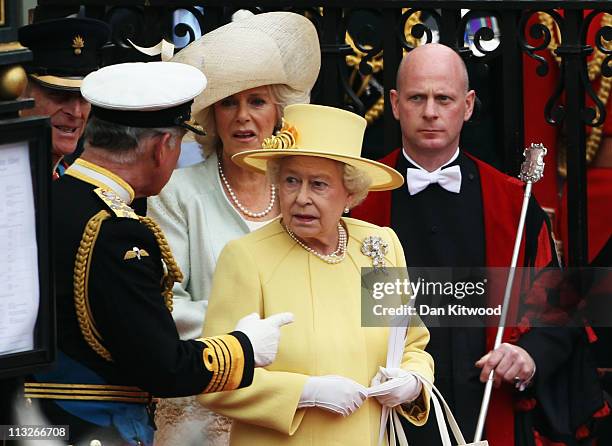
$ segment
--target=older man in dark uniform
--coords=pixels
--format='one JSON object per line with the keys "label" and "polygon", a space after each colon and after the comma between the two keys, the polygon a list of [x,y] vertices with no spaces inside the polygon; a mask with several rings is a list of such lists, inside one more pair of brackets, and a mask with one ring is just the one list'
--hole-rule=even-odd
{"label": "older man in dark uniform", "polygon": [[55,179],[63,174],[68,165],[63,161],[63,157],[74,152],[83,133],[90,111],[90,105],[81,95],[79,90],[83,77],[101,66],[101,49],[110,37],[110,29],[104,22],[92,19],[72,18],[46,19],[19,29],[19,42],[31,50],[33,59],[25,65],[28,76],[28,85],[23,96],[35,99],[35,107],[21,111],[21,116],[49,116],[51,123],[53,174]]}
{"label": "older man in dark uniform", "polygon": [[37,374],[25,387],[26,397],[37,399],[52,424],[69,425],[72,443],[89,445],[94,439],[106,444],[150,445],[153,439],[150,406],[153,397],[172,397],[236,389],[251,384],[254,366],[265,366],[274,359],[282,325],[291,321],[292,315],[285,313],[260,320],[255,314],[243,318],[231,334],[181,342],[171,315],[172,285],[182,276],[163,234],[153,219],[138,216],[129,205],[136,198],[157,194],[168,180],[179,156],[181,140],[186,128],[199,131],[189,123],[191,102],[205,87],[205,77],[199,70],[184,64],[156,62],[108,66],[88,76],[81,87],[82,94],[92,105],[92,115],[85,136],[85,152],[53,186],[53,211],[59,354],[53,370]]}

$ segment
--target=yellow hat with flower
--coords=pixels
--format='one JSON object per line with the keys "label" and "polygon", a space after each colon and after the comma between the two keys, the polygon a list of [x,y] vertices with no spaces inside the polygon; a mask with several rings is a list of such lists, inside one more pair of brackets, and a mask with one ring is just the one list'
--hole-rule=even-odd
{"label": "yellow hat with flower", "polygon": [[231,159],[239,165],[260,172],[266,172],[268,159],[290,156],[311,156],[331,159],[351,165],[367,173],[372,181],[369,190],[374,191],[390,190],[400,187],[404,181],[402,175],[394,169],[384,164],[361,157],[361,151],[366,124],[366,120],[358,115],[339,108],[310,104],[294,104],[286,107],[284,113],[283,127],[276,135],[265,139],[261,149],[242,152],[234,155]]}

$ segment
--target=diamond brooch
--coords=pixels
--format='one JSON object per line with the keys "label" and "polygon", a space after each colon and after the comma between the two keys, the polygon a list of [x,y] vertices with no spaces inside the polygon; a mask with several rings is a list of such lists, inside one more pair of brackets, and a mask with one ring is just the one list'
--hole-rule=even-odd
{"label": "diamond brooch", "polygon": [[378,236],[369,236],[364,239],[362,244],[361,251],[365,256],[372,258],[372,264],[375,269],[380,269],[384,270],[385,266],[384,256],[388,253],[388,243]]}

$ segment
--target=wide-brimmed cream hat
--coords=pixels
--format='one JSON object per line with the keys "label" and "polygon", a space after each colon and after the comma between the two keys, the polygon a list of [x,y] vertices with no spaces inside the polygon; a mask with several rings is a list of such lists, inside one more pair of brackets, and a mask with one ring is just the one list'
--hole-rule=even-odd
{"label": "wide-brimmed cream hat", "polygon": [[364,133],[367,123],[365,119],[358,115],[338,108],[309,104],[295,104],[285,107],[283,128],[277,135],[264,140],[262,149],[242,152],[234,155],[231,160],[243,167],[263,173],[267,168],[267,160],[289,156],[312,156],[336,160],[353,166],[366,172],[372,180],[369,190],[374,191],[390,190],[401,186],[404,180],[401,174],[394,169],[381,163],[360,157]]}
{"label": "wide-brimmed cream hat", "polygon": [[320,68],[320,49],[317,33],[313,24],[303,16],[289,12],[271,12],[251,16],[225,25],[206,34],[177,53],[170,61],[189,64],[202,70],[207,77],[208,83],[206,90],[195,101],[191,111],[196,113],[224,98],[245,90],[265,85],[283,84],[303,95],[309,93],[317,79]]}

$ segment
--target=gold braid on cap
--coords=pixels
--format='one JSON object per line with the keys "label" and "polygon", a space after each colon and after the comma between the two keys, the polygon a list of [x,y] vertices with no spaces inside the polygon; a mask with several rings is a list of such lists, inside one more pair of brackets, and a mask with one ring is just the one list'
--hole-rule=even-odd
{"label": "gold braid on cap", "polygon": [[[82,335],[89,346],[101,357],[109,362],[113,360],[111,354],[101,343],[102,338],[95,325],[89,304],[88,289],[89,270],[94,246],[100,231],[102,222],[112,216],[108,211],[102,210],[92,217],[86,225],[76,256],[73,276],[74,302],[78,322]],[[166,267],[166,271],[162,280],[163,289],[162,294],[166,308],[172,312],[173,283],[183,281],[183,275],[173,256],[167,241],[160,227],[150,217],[139,217],[139,221],[152,231],[160,250],[162,259]]]}
{"label": "gold braid on cap", "polygon": [[298,135],[297,129],[289,124],[283,119],[281,129],[273,136],[264,139],[262,143],[262,149],[287,149],[294,148],[295,146]]}

